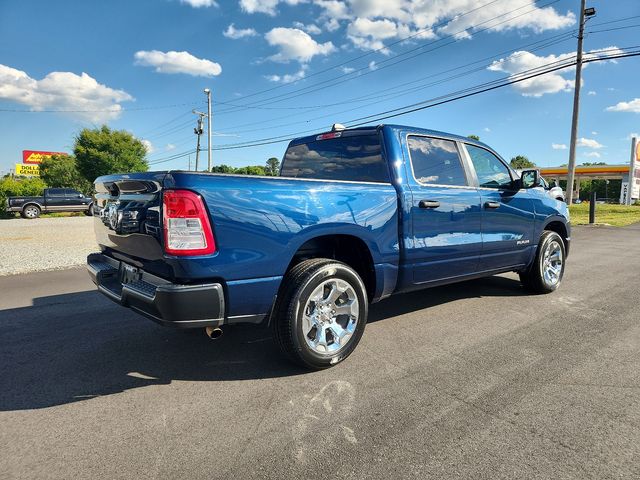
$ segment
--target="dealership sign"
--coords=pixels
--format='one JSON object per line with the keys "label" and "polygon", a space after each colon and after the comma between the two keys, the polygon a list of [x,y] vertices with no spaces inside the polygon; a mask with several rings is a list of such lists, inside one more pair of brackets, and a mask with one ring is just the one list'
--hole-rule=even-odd
{"label": "dealership sign", "polygon": [[39,164],[45,159],[51,158],[54,155],[68,155],[67,153],[61,152],[39,151],[23,150],[23,163],[28,164]]}
{"label": "dealership sign", "polygon": [[30,176],[40,176],[40,166],[36,164],[21,164],[17,163],[19,164],[15,164],[15,175]]}

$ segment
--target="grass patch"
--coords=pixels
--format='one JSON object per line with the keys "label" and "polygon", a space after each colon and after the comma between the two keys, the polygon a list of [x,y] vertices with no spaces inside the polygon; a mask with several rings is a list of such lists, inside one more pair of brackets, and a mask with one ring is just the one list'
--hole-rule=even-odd
{"label": "grass patch", "polygon": [[[606,223],[615,226],[626,226],[640,221],[640,206],[629,206],[610,204],[596,204],[595,213],[595,221],[599,224]],[[589,203],[583,203],[569,206],[572,225],[584,225],[589,224]]]}

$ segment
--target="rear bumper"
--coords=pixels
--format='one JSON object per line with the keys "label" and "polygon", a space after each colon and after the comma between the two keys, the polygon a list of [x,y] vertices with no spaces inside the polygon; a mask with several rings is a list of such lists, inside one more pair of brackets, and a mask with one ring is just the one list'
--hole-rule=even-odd
{"label": "rear bumper", "polygon": [[[225,315],[225,305],[222,285],[217,283],[190,285],[176,284],[138,269],[103,254],[95,253],[87,256],[87,266],[89,274],[99,291],[112,300],[141,314],[162,325],[180,328],[192,328],[223,325]],[[126,275],[130,278],[123,282],[123,271],[128,268]]]}

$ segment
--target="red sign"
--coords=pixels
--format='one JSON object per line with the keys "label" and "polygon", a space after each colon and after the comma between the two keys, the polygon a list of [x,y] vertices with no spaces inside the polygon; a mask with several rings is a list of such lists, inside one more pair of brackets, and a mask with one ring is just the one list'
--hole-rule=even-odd
{"label": "red sign", "polygon": [[23,150],[23,163],[28,164],[37,164],[41,163],[44,158],[49,158],[54,155],[68,155],[67,153],[61,152],[37,151],[27,150]]}

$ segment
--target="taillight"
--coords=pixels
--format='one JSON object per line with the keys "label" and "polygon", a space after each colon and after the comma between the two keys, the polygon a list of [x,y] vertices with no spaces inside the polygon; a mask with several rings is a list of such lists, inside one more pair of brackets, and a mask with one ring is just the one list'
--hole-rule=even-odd
{"label": "taillight", "polygon": [[201,197],[195,193],[187,190],[165,190],[163,194],[163,224],[165,249],[166,253],[176,255],[200,255],[211,254],[217,251],[210,222]]}

